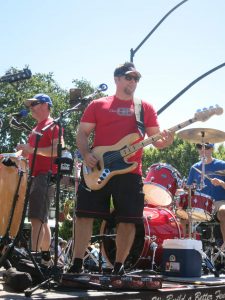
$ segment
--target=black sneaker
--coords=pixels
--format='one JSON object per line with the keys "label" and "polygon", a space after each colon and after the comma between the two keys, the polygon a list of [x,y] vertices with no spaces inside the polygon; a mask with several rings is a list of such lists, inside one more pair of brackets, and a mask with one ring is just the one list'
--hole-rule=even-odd
{"label": "black sneaker", "polygon": [[83,272],[83,260],[79,258],[75,258],[73,262],[73,265],[69,268],[67,272],[70,273],[74,273],[78,274]]}
{"label": "black sneaker", "polygon": [[83,273],[83,268],[78,268],[77,266],[73,265],[67,270],[67,273],[79,274]]}
{"label": "black sneaker", "polygon": [[117,263],[117,261],[114,265],[114,267],[112,271],[112,275],[119,275],[121,276],[125,274],[124,265],[121,263]]}

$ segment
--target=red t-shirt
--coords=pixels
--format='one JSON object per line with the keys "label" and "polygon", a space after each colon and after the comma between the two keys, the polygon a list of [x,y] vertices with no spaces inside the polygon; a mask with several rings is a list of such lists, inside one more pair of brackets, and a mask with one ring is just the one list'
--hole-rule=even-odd
{"label": "red t-shirt", "polygon": [[[37,154],[36,156],[34,168],[32,176],[36,176],[41,173],[47,173],[50,169],[54,175],[57,173],[57,166],[54,162],[56,157],[47,157],[40,155]],[[53,126],[44,132],[40,139],[38,144],[38,148],[43,148],[51,146],[53,142],[53,140],[57,138],[59,130],[58,126]],[[28,141],[31,147],[35,147],[36,139],[36,135],[33,131],[42,133],[41,132],[42,129],[49,124],[52,123],[53,119],[52,118],[48,118],[37,124],[37,125],[29,136]],[[31,168],[32,161],[33,157],[33,154],[29,154],[29,167]]]}
{"label": "red t-shirt", "polygon": [[[114,96],[110,96],[102,98],[95,100],[93,100],[86,109],[81,119],[81,122],[93,123],[96,125],[95,129],[95,133],[93,146],[106,146],[113,145],[129,134],[134,133],[139,133],[137,126],[134,108],[134,104],[133,100],[121,100]],[[158,122],[157,115],[152,105],[144,101],[142,101],[143,108],[144,112],[144,123],[145,127],[154,127],[159,126]],[[128,161],[134,161],[138,162],[138,166],[132,173],[142,174],[141,167],[141,160],[143,149],[139,149],[130,159],[129,157]],[[141,136],[139,140],[140,142],[143,138]]]}

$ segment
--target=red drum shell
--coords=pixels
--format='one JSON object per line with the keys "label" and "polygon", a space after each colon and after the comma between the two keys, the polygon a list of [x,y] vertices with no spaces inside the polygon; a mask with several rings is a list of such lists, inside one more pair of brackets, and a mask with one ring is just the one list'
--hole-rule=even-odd
{"label": "red drum shell", "polygon": [[[183,235],[182,228],[175,215],[169,210],[165,208],[157,208],[145,207],[143,213],[144,223],[141,225],[136,225],[136,233],[134,242],[129,254],[126,260],[125,265],[126,268],[131,268],[135,267],[147,269],[150,269],[153,257],[153,242],[157,247],[155,257],[155,261],[158,266],[160,266],[162,262],[162,245],[164,240],[167,239],[181,238]],[[109,238],[103,239],[103,253],[109,265],[113,265],[115,260],[116,249],[115,242],[115,237]],[[100,232],[102,234],[111,235],[109,234],[115,235],[116,231],[115,226],[105,221],[103,221]]]}
{"label": "red drum shell", "polygon": [[[205,194],[197,192],[195,192],[191,197],[191,216],[193,220],[198,221],[209,221],[212,219],[213,215],[214,206],[214,202],[211,197]],[[188,219],[188,194],[186,193],[179,196],[179,202],[177,212],[176,210],[176,215],[182,219]]]}
{"label": "red drum shell", "polygon": [[145,203],[155,206],[167,206],[171,204],[173,196],[175,195],[178,185],[178,180],[181,180],[181,176],[179,172],[169,164],[158,163],[150,166],[149,170],[144,182],[143,190],[145,194]]}

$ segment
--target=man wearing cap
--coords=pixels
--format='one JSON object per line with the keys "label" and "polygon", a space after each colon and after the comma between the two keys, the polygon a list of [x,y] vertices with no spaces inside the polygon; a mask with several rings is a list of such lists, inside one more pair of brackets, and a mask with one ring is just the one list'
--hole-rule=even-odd
{"label": "man wearing cap", "polygon": [[33,155],[38,134],[36,133],[42,133],[38,143],[37,154],[35,158],[35,162],[32,175],[33,177],[29,200],[29,207],[28,216],[31,222],[32,228],[32,234],[31,245],[32,251],[42,251],[42,263],[48,266],[51,258],[50,255],[51,231],[48,222],[49,209],[51,200],[54,198],[54,187],[51,181],[53,175],[57,173],[57,166],[55,163],[55,159],[57,155],[57,148],[59,128],[56,126],[49,127],[45,132],[40,132],[43,128],[52,123],[53,119],[50,115],[51,108],[53,104],[51,98],[45,94],[37,94],[32,98],[25,100],[25,106],[30,109],[32,116],[37,122],[36,126],[33,129],[32,133],[29,135],[27,144],[18,144],[16,149],[24,151],[21,154],[29,160],[29,167],[31,168],[34,156]]}
{"label": "man wearing cap", "polygon": [[[220,222],[220,227],[223,239],[222,249],[225,249],[225,185],[223,180],[225,180],[225,176],[216,175],[215,171],[225,170],[225,161],[213,158],[214,144],[210,143],[203,144],[196,144],[196,148],[198,149],[201,160],[193,165],[190,170],[187,182],[188,187],[194,184],[196,187],[197,192],[210,196],[212,200],[215,200],[215,213],[217,217]],[[203,166],[204,161],[204,171],[206,176],[202,176]],[[196,171],[197,168],[200,172]]]}
{"label": "man wearing cap", "polygon": [[[73,256],[73,264],[68,272],[74,273],[78,273],[82,271],[83,260],[84,254],[92,233],[92,227],[94,218],[102,218],[108,220],[110,217],[110,202],[112,198],[114,208],[116,227],[117,225],[116,246],[116,256],[114,265],[113,274],[123,275],[124,271],[124,264],[125,260],[128,255],[135,237],[135,224],[143,223],[144,196],[142,188],[142,168],[141,161],[143,149],[140,149],[128,160],[137,162],[137,167],[131,172],[113,176],[100,190],[91,190],[82,178],[78,190],[76,209],[75,230],[75,250]],[[94,132],[94,138],[93,147],[100,146],[111,146],[119,142],[125,137],[130,134],[136,134],[139,136],[138,141],[144,140],[139,131],[135,115],[134,102],[134,93],[142,75],[136,69],[133,63],[127,62],[115,69],[114,74],[114,79],[116,87],[116,91],[115,95],[93,100],[86,109],[83,115],[78,129],[77,138],[77,146],[88,169],[91,169],[98,166],[98,160],[89,147],[89,135]],[[144,114],[143,122],[146,134],[150,136],[160,132],[157,115],[152,105],[147,102],[142,100],[142,106]],[[153,144],[158,148],[163,148],[173,143],[173,134],[165,130],[162,133],[162,138]]]}

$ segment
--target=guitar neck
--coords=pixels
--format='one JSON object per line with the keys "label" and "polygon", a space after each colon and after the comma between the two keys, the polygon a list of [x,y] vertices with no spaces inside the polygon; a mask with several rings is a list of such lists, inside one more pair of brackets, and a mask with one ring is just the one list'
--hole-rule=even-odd
{"label": "guitar neck", "polygon": [[[146,146],[151,144],[157,141],[162,138],[161,133],[154,135],[142,141],[132,145],[130,145],[120,151],[120,152],[122,156],[123,157],[127,156]],[[196,118],[192,118],[169,129],[170,132],[175,132],[197,121],[197,119]]]}

